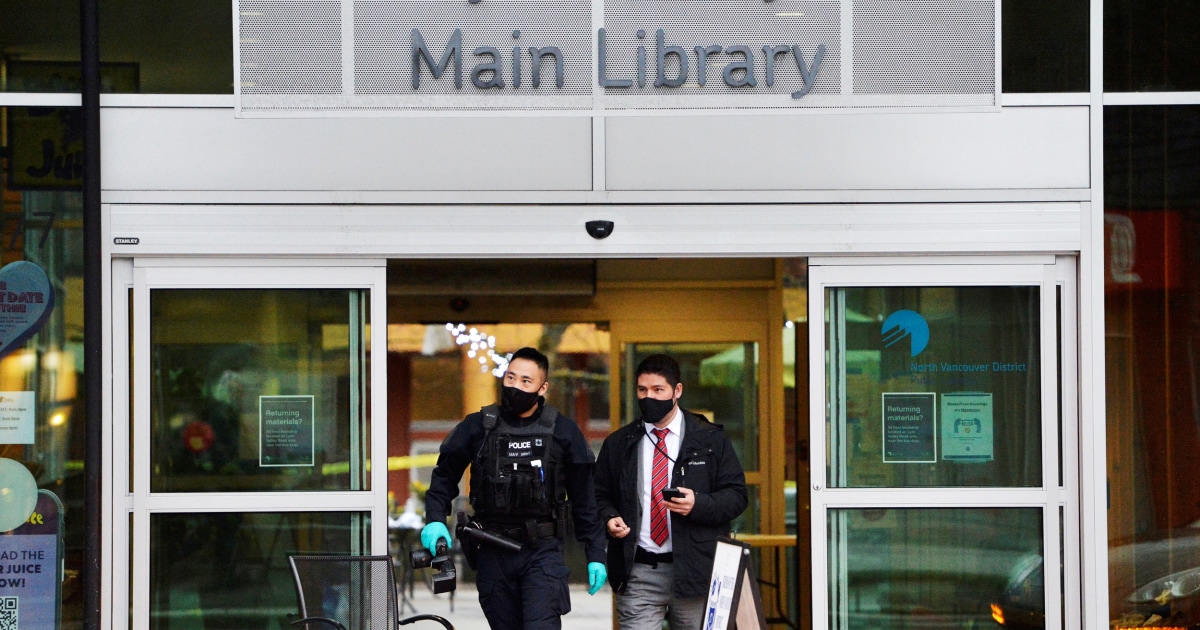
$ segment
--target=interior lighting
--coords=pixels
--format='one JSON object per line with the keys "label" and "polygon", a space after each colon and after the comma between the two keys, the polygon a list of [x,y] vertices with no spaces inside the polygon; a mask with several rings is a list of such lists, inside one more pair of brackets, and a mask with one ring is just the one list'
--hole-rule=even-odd
{"label": "interior lighting", "polygon": [[489,361],[495,366],[491,371],[495,377],[500,378],[504,375],[509,359],[508,355],[501,355],[495,351],[496,337],[473,327],[469,329],[462,323],[456,324],[449,322],[444,325],[448,332],[454,339],[456,345],[463,346],[470,345],[466,356],[479,359],[481,372],[489,372]]}

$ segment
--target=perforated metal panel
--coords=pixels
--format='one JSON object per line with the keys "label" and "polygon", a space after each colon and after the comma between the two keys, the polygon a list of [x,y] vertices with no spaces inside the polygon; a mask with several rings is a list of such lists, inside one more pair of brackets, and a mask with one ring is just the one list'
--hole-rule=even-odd
{"label": "perforated metal panel", "polygon": [[465,0],[238,0],[237,76],[240,115],[369,114],[414,110],[539,110],[758,109],[996,107],[998,92],[996,0],[481,0],[474,5]]}
{"label": "perforated metal panel", "polygon": [[854,94],[990,95],[996,87],[996,8],[993,0],[856,0],[853,5],[854,23]]}
{"label": "perforated metal panel", "polygon": [[340,94],[343,90],[341,75],[342,20],[340,1],[270,0],[243,0],[239,3],[238,28],[239,37],[238,84],[241,95],[260,94]]}

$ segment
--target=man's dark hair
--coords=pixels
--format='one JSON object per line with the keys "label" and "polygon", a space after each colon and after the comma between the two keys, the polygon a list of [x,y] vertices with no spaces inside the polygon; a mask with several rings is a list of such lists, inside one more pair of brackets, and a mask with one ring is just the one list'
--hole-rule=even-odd
{"label": "man's dark hair", "polygon": [[510,363],[518,359],[522,359],[535,362],[543,373],[548,376],[549,370],[549,361],[546,355],[534,348],[530,347],[523,347],[514,352],[509,361]]}
{"label": "man's dark hair", "polygon": [[664,354],[654,354],[646,357],[640,362],[636,370],[635,379],[644,374],[656,374],[662,376],[667,382],[670,387],[674,388],[681,382],[681,373],[680,368],[676,360],[669,356]]}

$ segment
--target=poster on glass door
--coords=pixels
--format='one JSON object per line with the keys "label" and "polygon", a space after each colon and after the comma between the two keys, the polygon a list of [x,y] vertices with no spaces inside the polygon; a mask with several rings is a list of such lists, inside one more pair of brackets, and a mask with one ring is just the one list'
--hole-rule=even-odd
{"label": "poster on glass door", "polygon": [[884,393],[882,403],[883,463],[932,463],[936,461],[936,414],[935,393]]}
{"label": "poster on glass door", "polygon": [[994,455],[993,402],[991,393],[979,393],[964,392],[941,394],[941,427],[942,459],[947,461],[970,462],[981,462],[992,461]]}
{"label": "poster on glass door", "polygon": [[310,395],[294,395],[290,396],[259,396],[260,452],[260,467],[299,466],[314,466],[314,397]]}

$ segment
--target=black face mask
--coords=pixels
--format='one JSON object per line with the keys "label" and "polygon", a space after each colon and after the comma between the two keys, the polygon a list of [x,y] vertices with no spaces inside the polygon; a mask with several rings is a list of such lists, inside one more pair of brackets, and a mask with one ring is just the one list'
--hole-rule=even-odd
{"label": "black face mask", "polygon": [[664,418],[672,409],[676,403],[675,399],[661,400],[648,397],[637,400],[643,421],[650,424],[656,423]]}
{"label": "black face mask", "polygon": [[510,386],[502,386],[500,406],[511,415],[518,416],[532,408],[538,403],[540,396],[536,391],[532,392],[527,392],[518,388]]}

